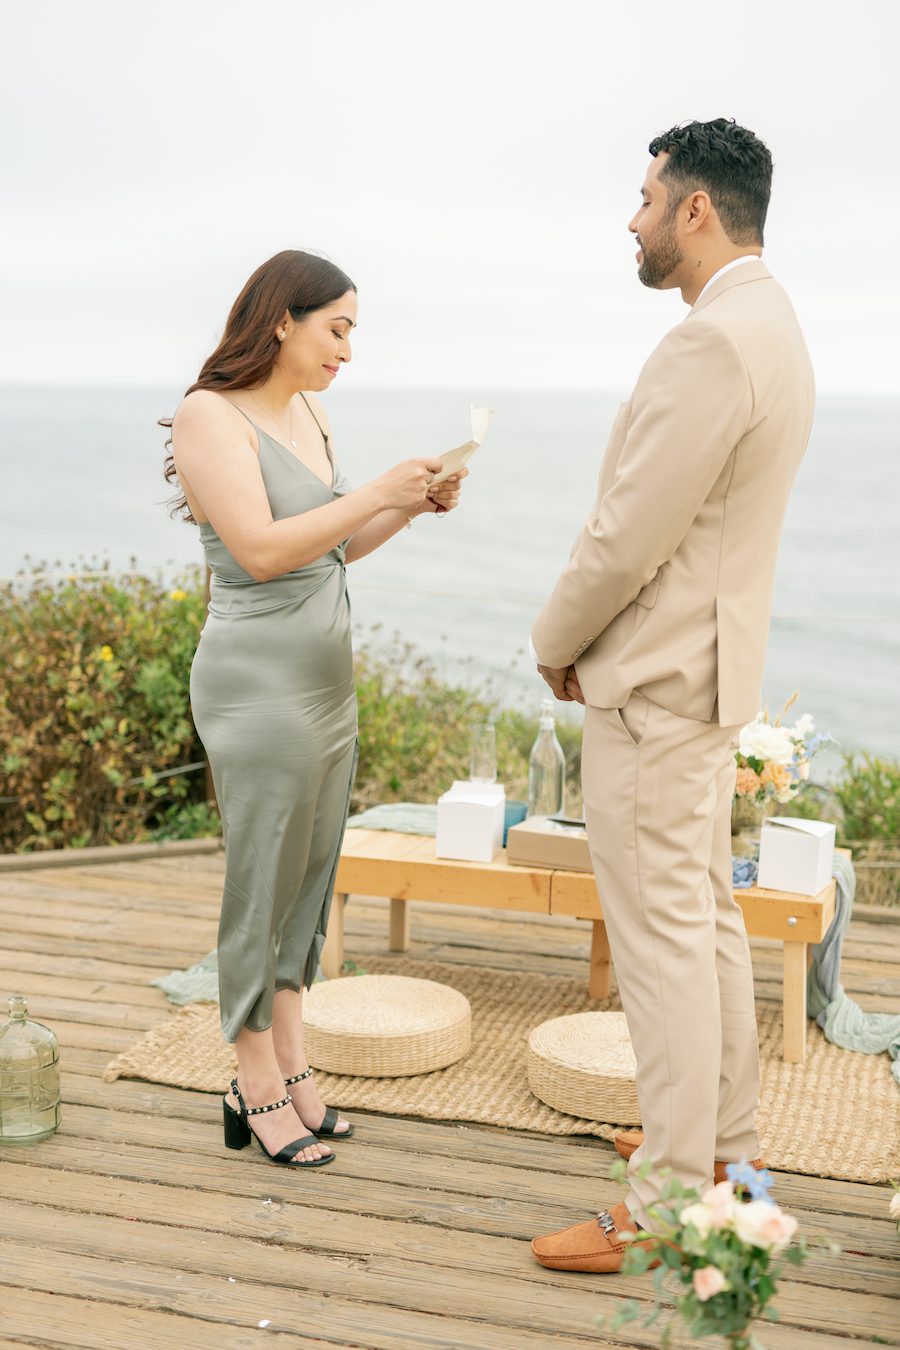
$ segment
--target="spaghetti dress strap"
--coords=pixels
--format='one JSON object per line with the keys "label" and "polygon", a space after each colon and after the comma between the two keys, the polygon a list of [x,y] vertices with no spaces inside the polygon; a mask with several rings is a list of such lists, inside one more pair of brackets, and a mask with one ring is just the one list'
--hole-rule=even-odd
{"label": "spaghetti dress strap", "polygon": [[304,394],[300,391],[300,396],[306,405],[324,440],[330,459],[331,455],[329,441],[329,435],[324,429]]}
{"label": "spaghetti dress strap", "polygon": [[259,429],[246,412],[236,403],[222,395],[219,396],[222,397],[245,418],[254,430],[258,431]]}

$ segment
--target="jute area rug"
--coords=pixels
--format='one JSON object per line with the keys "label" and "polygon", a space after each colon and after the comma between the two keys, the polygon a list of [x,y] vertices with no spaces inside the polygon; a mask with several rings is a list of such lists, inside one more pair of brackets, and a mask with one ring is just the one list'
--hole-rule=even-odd
{"label": "jute area rug", "polygon": [[[415,961],[399,956],[366,959],[366,973],[409,975],[451,985],[469,998],[473,1017],[473,1044],[469,1056],[449,1068],[409,1078],[377,1079],[317,1074],[319,1090],[331,1106],[422,1118],[490,1124],[553,1135],[588,1134],[611,1140],[617,1123],[580,1120],[547,1107],[532,1094],[527,1083],[525,1056],[528,1031],[546,1019],[577,1012],[621,1008],[616,995],[603,1002],[590,1000],[580,979]],[[885,1181],[900,1170],[898,1094],[887,1056],[855,1053],[830,1045],[812,1021],[808,1026],[806,1062],[790,1066],[781,1062],[782,1022],[779,1005],[759,1006],[762,1088],[759,1118],[762,1156],[777,1170],[872,1183]],[[180,1009],[110,1063],[104,1075],[107,1082],[122,1076],[208,1092],[223,1092],[236,1067],[230,1047],[222,1042],[216,1003],[196,1003]]]}

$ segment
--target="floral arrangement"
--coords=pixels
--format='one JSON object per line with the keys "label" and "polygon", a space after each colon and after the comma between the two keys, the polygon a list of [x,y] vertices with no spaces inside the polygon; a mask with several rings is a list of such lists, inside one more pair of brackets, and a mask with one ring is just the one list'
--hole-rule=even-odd
{"label": "floral arrangement", "polygon": [[799,696],[795,692],[773,724],[768,721],[768,709],[761,712],[754,721],[742,729],[736,754],[737,768],[735,796],[761,804],[772,797],[779,803],[785,803],[793,798],[809,775],[809,761],[820,748],[832,740],[829,733],[816,733],[813,716],[805,714],[791,726],[782,725],[782,720]]}
{"label": "floral arrangement", "polygon": [[[796,1219],[784,1213],[770,1197],[771,1175],[745,1163],[728,1165],[726,1179],[701,1195],[670,1177],[665,1182],[661,1203],[650,1210],[653,1221],[652,1242],[646,1243],[644,1232],[639,1233],[640,1246],[632,1246],[626,1253],[623,1272],[636,1275],[654,1266],[655,1305],[643,1320],[646,1326],[657,1320],[674,1297],[674,1313],[662,1330],[661,1344],[670,1345],[676,1318],[682,1322],[692,1337],[721,1336],[732,1350],[762,1350],[749,1328],[759,1316],[777,1321],[777,1311],[769,1305],[786,1264],[799,1266],[806,1258],[806,1245],[802,1237],[792,1246],[798,1227]],[[631,1299],[611,1320],[611,1331],[641,1316],[641,1306]]]}

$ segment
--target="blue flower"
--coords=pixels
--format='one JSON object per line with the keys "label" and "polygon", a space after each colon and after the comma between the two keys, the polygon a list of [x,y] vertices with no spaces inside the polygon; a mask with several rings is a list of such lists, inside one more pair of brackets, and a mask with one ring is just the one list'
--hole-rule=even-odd
{"label": "blue flower", "polygon": [[756,1170],[748,1162],[729,1163],[726,1168],[726,1175],[735,1187],[743,1187],[752,1199],[774,1203],[769,1193],[774,1180],[769,1170]]}
{"label": "blue flower", "polygon": [[755,883],[758,871],[756,862],[750,859],[744,859],[732,858],[734,888],[746,888],[751,886]]}
{"label": "blue flower", "polygon": [[805,749],[807,758],[811,758],[815,753],[825,745],[835,743],[831,734],[827,732],[817,732],[807,741]]}

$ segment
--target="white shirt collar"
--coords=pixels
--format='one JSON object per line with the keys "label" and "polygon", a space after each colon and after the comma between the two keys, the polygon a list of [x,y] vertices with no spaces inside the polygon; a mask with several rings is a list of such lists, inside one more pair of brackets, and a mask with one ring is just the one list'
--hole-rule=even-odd
{"label": "white shirt collar", "polygon": [[716,280],[731,270],[745,263],[761,261],[760,255],[754,254],[752,255],[744,255],[728,262],[714,273],[707,281],[694,302],[694,306]]}

